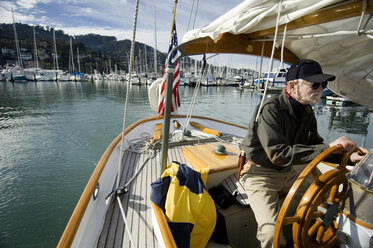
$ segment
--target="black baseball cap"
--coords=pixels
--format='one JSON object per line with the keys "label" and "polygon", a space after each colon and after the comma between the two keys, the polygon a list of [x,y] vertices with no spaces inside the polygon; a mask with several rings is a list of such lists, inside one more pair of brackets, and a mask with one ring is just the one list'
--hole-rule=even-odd
{"label": "black baseball cap", "polygon": [[324,74],[322,71],[321,67],[318,62],[308,59],[303,59],[305,60],[300,60],[296,63],[292,65],[291,66],[288,71],[286,75],[286,81],[289,81],[297,79],[301,79],[314,83],[321,83],[325,81],[331,81],[335,80],[335,76],[328,74]]}

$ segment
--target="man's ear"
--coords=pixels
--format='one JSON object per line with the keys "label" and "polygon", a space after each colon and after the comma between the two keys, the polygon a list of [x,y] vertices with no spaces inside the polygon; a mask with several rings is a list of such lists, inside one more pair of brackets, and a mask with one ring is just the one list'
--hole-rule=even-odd
{"label": "man's ear", "polygon": [[295,92],[296,85],[296,81],[292,80],[294,81],[288,81],[287,84],[287,91],[290,95],[291,94]]}

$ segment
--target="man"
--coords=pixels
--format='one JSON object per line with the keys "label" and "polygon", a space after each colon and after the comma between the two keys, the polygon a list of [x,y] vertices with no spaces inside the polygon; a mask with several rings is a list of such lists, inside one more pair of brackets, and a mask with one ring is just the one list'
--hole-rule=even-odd
{"label": "man", "polygon": [[320,101],[323,90],[326,86],[328,81],[333,81],[335,76],[323,73],[319,64],[312,60],[301,60],[291,66],[286,77],[287,82],[284,91],[281,95],[266,99],[259,111],[259,105],[250,122],[247,135],[240,146],[246,157],[247,161],[241,173],[240,182],[244,187],[258,224],[257,237],[263,248],[272,246],[276,220],[280,208],[279,195],[286,195],[299,174],[294,167],[307,164],[329,147],[341,144],[346,151],[352,153],[350,160],[355,163],[364,157],[355,152],[357,145],[346,137],[341,137],[329,144],[324,144],[317,130],[317,122],[311,105]]}

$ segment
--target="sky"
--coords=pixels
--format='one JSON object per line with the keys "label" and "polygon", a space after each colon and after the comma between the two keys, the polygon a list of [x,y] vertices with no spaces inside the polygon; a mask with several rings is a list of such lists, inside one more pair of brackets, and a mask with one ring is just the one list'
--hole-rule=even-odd
{"label": "sky", "polygon": [[[119,40],[132,39],[136,1],[134,0],[17,0],[0,0],[0,23],[12,23],[12,10],[13,8],[15,22],[19,23],[52,27],[58,30],[63,30],[65,34],[72,35],[82,35],[91,33],[109,36],[114,36]],[[138,15],[136,33],[136,41],[155,47],[155,27],[156,25],[157,49],[163,52],[167,52],[169,42],[174,4],[174,0],[146,0],[139,3]],[[184,34],[189,30],[202,27],[210,23],[214,20],[243,1],[241,0],[216,0],[212,1],[186,0],[179,0],[177,5],[176,14],[176,24],[179,41],[181,41]],[[229,66],[240,68],[248,68],[255,69],[256,58],[248,58],[249,56],[228,55],[231,57],[225,58],[221,56],[217,56],[212,59],[211,63],[219,65],[223,63],[229,63]]]}

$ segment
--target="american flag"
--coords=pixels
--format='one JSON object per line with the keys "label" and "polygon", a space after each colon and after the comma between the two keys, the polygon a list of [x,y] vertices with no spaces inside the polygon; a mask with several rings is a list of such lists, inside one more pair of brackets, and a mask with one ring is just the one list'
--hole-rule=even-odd
{"label": "american flag", "polygon": [[[179,62],[176,62],[175,67],[175,72],[173,78],[172,100],[171,111],[172,112],[176,111],[179,106],[181,105],[179,92],[179,88],[178,88],[180,81],[180,73]],[[160,100],[158,106],[158,115],[164,115],[165,103],[165,92],[167,77],[166,70],[167,66],[167,62],[166,60],[165,66],[165,70],[163,76],[160,93]],[[173,24],[172,34],[169,47],[168,54],[170,53],[172,49],[178,45],[177,35],[176,28],[176,24]],[[172,59],[174,59],[177,54],[176,50],[172,55]]]}

